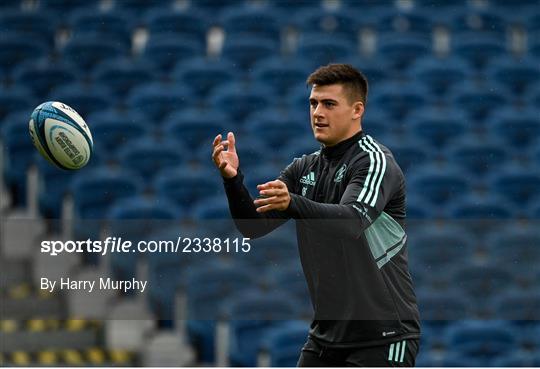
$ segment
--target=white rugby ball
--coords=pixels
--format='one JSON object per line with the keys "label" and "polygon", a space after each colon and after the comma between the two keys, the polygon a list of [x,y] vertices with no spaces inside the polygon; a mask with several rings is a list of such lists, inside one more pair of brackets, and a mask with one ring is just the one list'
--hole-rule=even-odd
{"label": "white rugby ball", "polygon": [[79,169],[86,165],[90,159],[93,149],[93,142],[91,133],[88,126],[82,117],[72,108],[67,105],[60,102],[53,101],[40,104],[33,112],[29,124],[29,131],[34,145],[43,157],[53,164],[60,168],[68,170],[74,170]]}

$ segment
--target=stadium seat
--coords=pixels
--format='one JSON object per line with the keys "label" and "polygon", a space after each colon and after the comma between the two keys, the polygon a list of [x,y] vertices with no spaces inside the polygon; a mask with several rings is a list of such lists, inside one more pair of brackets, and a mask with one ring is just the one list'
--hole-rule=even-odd
{"label": "stadium seat", "polygon": [[[468,297],[471,304],[477,303],[479,304],[486,300],[500,295],[515,285],[512,275],[506,268],[500,267],[493,265],[478,265],[470,263],[466,263],[458,266],[453,272],[451,278],[452,285],[464,292]],[[483,304],[482,309],[488,307]]]}
{"label": "stadium seat", "polygon": [[435,149],[441,149],[460,141],[462,137],[467,135],[470,128],[470,124],[467,120],[465,113],[458,108],[451,108],[451,109],[432,107],[421,108],[415,111],[408,116],[406,125],[412,134],[420,138],[431,147]]}
{"label": "stadium seat", "polygon": [[154,8],[170,9],[174,1],[168,0],[155,0],[151,1],[143,0],[122,0],[115,2],[116,7],[120,10],[129,11],[135,14],[139,14],[145,11],[148,11]]}
{"label": "stadium seat", "polygon": [[330,63],[337,63],[354,58],[358,53],[359,48],[356,42],[340,38],[337,39],[332,35],[316,33],[307,33],[302,35],[298,44],[297,55],[310,61],[313,68]]}
{"label": "stadium seat", "polygon": [[156,128],[160,127],[164,118],[175,110],[189,108],[193,101],[193,95],[191,90],[186,86],[169,84],[160,82],[151,82],[153,83],[144,84],[132,90],[128,99],[128,103],[131,107],[131,111],[144,114],[149,124]]}
{"label": "stadium seat", "polygon": [[279,43],[281,40],[280,34],[283,18],[280,13],[274,10],[270,7],[262,8],[245,6],[243,7],[236,7],[226,8],[220,15],[219,23],[223,29],[227,37],[256,37],[262,39],[270,40]]}
{"label": "stadium seat", "polygon": [[140,193],[143,187],[141,178],[137,176],[132,172],[124,170],[115,170],[104,167],[97,167],[87,171],[77,173],[70,186],[73,194],[75,213],[78,218],[83,219],[103,219],[114,203],[120,199],[130,197]]}
{"label": "stadium seat", "polygon": [[279,162],[288,164],[292,162],[294,158],[299,158],[303,155],[309,155],[320,150],[321,146],[314,138],[310,136],[306,136],[292,140],[286,148],[283,148],[282,153],[278,156],[281,158]]}
{"label": "stadium seat", "polygon": [[309,326],[306,322],[295,320],[294,321],[286,322],[282,325],[273,329],[264,335],[261,344],[261,350],[268,353],[271,367],[296,367],[300,351],[307,340],[307,333],[309,330]]}
{"label": "stadium seat", "polygon": [[127,96],[133,88],[151,82],[154,76],[151,64],[142,60],[136,60],[121,58],[106,61],[96,67],[92,78],[97,82],[103,84],[107,84],[115,95],[115,97],[121,101]]}
{"label": "stadium seat", "polygon": [[[397,162],[404,173],[405,174],[416,169],[433,160],[431,151],[417,139],[410,137],[406,140],[402,140],[403,136],[399,136],[399,138],[387,143],[383,140],[383,144],[388,146],[392,152]],[[369,133],[371,130],[369,124],[368,124],[365,130]],[[373,136],[377,139],[377,135]]]}
{"label": "stadium seat", "polygon": [[[86,0],[40,0],[40,12],[44,9],[50,10],[54,12],[58,12],[61,11],[69,13],[76,10],[85,9],[89,12],[97,11],[98,6],[98,2],[90,2]],[[65,23],[69,21],[69,16],[64,19],[58,16],[58,22]]]}
{"label": "stadium seat", "polygon": [[362,129],[365,133],[386,144],[386,138],[394,131],[396,127],[392,123],[391,119],[385,110],[379,109],[375,107],[370,107],[365,110],[362,119]]}
{"label": "stadium seat", "polygon": [[0,120],[7,117],[11,113],[15,113],[21,111],[27,111],[28,117],[24,123],[28,123],[31,113],[38,103],[37,103],[32,95],[30,90],[22,86],[12,86],[8,88],[0,88]]}
{"label": "stadium seat", "polygon": [[191,4],[193,6],[204,11],[211,12],[219,12],[225,9],[233,7],[240,7],[244,5],[245,1],[243,0],[200,0]]}
{"label": "stadium seat", "polygon": [[173,167],[162,172],[155,178],[154,185],[156,193],[160,196],[167,197],[172,201],[183,208],[187,208],[193,205],[198,201],[206,198],[221,194],[223,190],[219,174],[212,170],[187,171],[181,167],[176,171]]}
{"label": "stadium seat", "polygon": [[509,200],[517,205],[521,205],[528,202],[534,201],[538,194],[537,188],[538,189],[540,185],[540,174],[536,171],[531,171],[527,168],[513,166],[509,164],[509,165],[500,168],[490,176],[488,184],[490,189],[502,195]]}
{"label": "stadium seat", "polygon": [[2,10],[13,9],[18,9],[21,7],[21,3],[20,0],[7,0],[1,3],[0,7]]}
{"label": "stadium seat", "polygon": [[[298,260],[299,256],[294,234],[291,234],[284,229],[280,227],[273,232],[260,238],[251,241],[251,249],[249,259],[244,260],[244,264],[256,269],[265,269],[269,274],[265,280],[275,287],[277,291],[287,291],[287,283],[291,283],[291,289],[298,281],[302,282],[304,290],[306,289],[306,283],[302,274],[301,269],[295,261],[294,265],[295,271],[300,274],[293,273],[290,268],[290,264],[291,260]],[[291,278],[289,280],[286,276]]]}
{"label": "stadium seat", "polygon": [[391,61],[374,56],[370,58],[354,58],[346,62],[352,65],[365,75],[367,79],[369,84],[377,85],[382,82],[388,81],[394,78],[394,74],[391,68]]}
{"label": "stadium seat", "polygon": [[540,134],[540,109],[532,107],[520,109],[520,108],[507,107],[502,109],[498,109],[497,114],[493,114],[490,124],[494,131],[503,138],[506,142],[515,147],[521,149],[528,146],[532,146],[538,142],[538,137]]}
{"label": "stadium seat", "polygon": [[204,45],[192,39],[184,39],[174,35],[168,34],[160,34],[156,35],[151,35],[146,45],[143,56],[146,60],[154,65],[157,71],[166,74],[170,72],[176,63],[197,56],[204,56],[205,52]]}
{"label": "stadium seat", "polygon": [[409,177],[409,190],[411,194],[416,191],[433,204],[448,204],[457,200],[469,192],[471,185],[470,180],[462,176],[462,171],[452,165],[442,165],[438,166],[429,164],[414,171]]}
{"label": "stadium seat", "polygon": [[90,125],[94,142],[99,144],[107,153],[112,155],[111,159],[115,157],[116,152],[126,146],[131,142],[136,139],[146,136],[150,131],[149,127],[145,123],[144,116],[135,113],[127,112],[123,112],[115,110],[105,110],[89,115],[86,121]]}
{"label": "stadium seat", "polygon": [[286,97],[287,105],[288,109],[296,113],[300,113],[305,114],[306,117],[309,118],[310,107],[309,100],[311,89],[304,84],[290,88],[292,89],[289,92]]}
{"label": "stadium seat", "polygon": [[[190,212],[192,218],[195,222],[195,226],[200,230],[206,234],[206,237],[223,237],[236,232],[236,230],[231,217],[227,200],[225,194],[219,194],[221,195],[211,197],[197,201]],[[222,249],[226,249],[224,245]]]}
{"label": "stadium seat", "polygon": [[35,150],[29,137],[28,130],[28,124],[30,112],[21,111],[16,113],[12,113],[5,117],[0,127],[1,137],[3,143],[4,159],[4,166],[2,176],[7,186],[11,190],[12,198],[12,203],[14,207],[26,206],[26,174],[29,167],[33,162],[34,158]]}
{"label": "stadium seat", "polygon": [[303,116],[293,115],[284,115],[276,116],[273,110],[262,110],[264,111],[255,112],[246,118],[244,126],[247,133],[255,137],[262,137],[268,146],[278,150],[286,145],[292,140],[298,137],[302,137],[311,135],[311,129],[307,122],[302,121]]}
{"label": "stadium seat", "polygon": [[212,108],[218,111],[223,112],[231,116],[232,120],[236,123],[243,121],[249,114],[259,111],[269,106],[271,102],[272,93],[267,86],[259,84],[254,84],[246,86],[237,82],[232,82],[216,88],[211,99]]}
{"label": "stadium seat", "polygon": [[219,59],[212,59],[201,57],[196,57],[177,64],[172,73],[172,78],[180,83],[185,83],[191,88],[200,96],[204,98],[208,98],[208,96],[217,86],[231,82],[239,78],[239,71],[233,63],[223,58]]}
{"label": "stadium seat", "polygon": [[[467,319],[471,317],[471,307],[467,300],[467,296],[457,289],[452,289],[443,291],[431,289],[418,289],[418,304],[420,313],[423,321],[427,321],[431,325],[444,325],[450,322]],[[429,341],[427,344],[430,345]]]}
{"label": "stadium seat", "polygon": [[334,10],[310,8],[299,13],[294,22],[300,33],[310,33],[319,32],[325,36],[348,40],[356,44],[358,40],[361,20],[354,16],[346,10],[340,9],[332,9]]}
{"label": "stadium seat", "polygon": [[483,121],[495,111],[497,111],[511,100],[511,96],[505,91],[504,87],[495,83],[476,83],[469,80],[455,85],[449,92],[449,100],[452,106],[458,106],[465,110],[474,121],[479,122]]}
{"label": "stadium seat", "polygon": [[319,0],[299,0],[292,2],[285,0],[269,0],[268,2],[269,6],[271,6],[277,9],[285,10],[286,11],[291,11],[294,15],[299,10],[307,8],[320,8],[323,3]]}
{"label": "stadium seat", "polygon": [[[240,169],[248,171],[252,168],[255,168],[260,165],[269,162],[275,158],[268,157],[268,152],[269,148],[264,138],[259,135],[256,136],[236,135],[237,143],[237,151],[240,161]],[[199,156],[200,160],[208,161],[209,155],[208,148],[204,148]]]}
{"label": "stadium seat", "polygon": [[492,363],[493,367],[534,367],[538,366],[538,363],[535,364],[534,356],[531,354],[527,354],[517,350],[507,355],[496,359]]}
{"label": "stadium seat", "polygon": [[452,349],[467,357],[492,361],[493,360],[502,357],[516,349],[516,336],[512,329],[507,325],[501,322],[477,321],[464,321],[453,325],[444,333]]}
{"label": "stadium seat", "polygon": [[49,49],[40,41],[26,36],[14,33],[2,33],[0,36],[0,69],[9,72],[22,63],[28,61],[32,61],[43,57],[49,53]]}
{"label": "stadium seat", "polygon": [[504,40],[506,29],[506,21],[503,15],[495,10],[487,8],[481,9],[473,9],[462,7],[460,11],[456,14],[451,21],[451,31],[462,32],[471,32],[471,34],[490,34]]}
{"label": "stadium seat", "polygon": [[524,325],[530,325],[540,320],[540,291],[531,291],[515,290],[513,291],[509,291],[496,297],[494,302],[493,300],[495,318],[510,321],[516,321]]}
{"label": "stadium seat", "polygon": [[252,79],[272,87],[278,94],[288,93],[293,87],[304,84],[307,77],[311,71],[309,67],[309,62],[299,58],[288,58],[290,59],[276,57],[261,61],[255,65],[252,75]]}
{"label": "stadium seat", "polygon": [[222,52],[222,56],[234,62],[244,69],[249,68],[259,61],[264,60],[279,54],[280,53],[279,46],[276,42],[270,40],[253,37],[231,35],[225,39]]}
{"label": "stadium seat", "polygon": [[71,65],[62,61],[56,61],[52,64],[50,60],[44,58],[23,63],[13,71],[13,78],[16,83],[30,89],[35,96],[44,96],[48,95],[52,88],[77,80],[77,70]]}
{"label": "stadium seat", "polygon": [[52,90],[49,95],[49,99],[53,101],[60,101],[68,105],[77,111],[84,119],[92,113],[105,110],[113,105],[114,101],[110,91],[106,85],[85,85],[79,82],[75,82],[60,86]]}
{"label": "stadium seat", "polygon": [[252,168],[249,172],[245,171],[245,178],[244,183],[246,187],[252,196],[256,197],[258,193],[257,185],[265,183],[268,181],[275,180],[279,175],[284,167],[284,166],[269,163],[265,165],[259,165],[258,167]]}
{"label": "stadium seat", "polygon": [[531,57],[515,58],[508,57],[506,58],[496,59],[488,65],[487,75],[488,75],[490,79],[495,80],[507,86],[512,93],[519,94],[524,94],[530,86],[540,81],[540,73],[539,60]]}
{"label": "stadium seat", "polygon": [[437,58],[428,56],[416,61],[409,71],[410,78],[414,79],[418,79],[428,87],[429,91],[439,97],[443,97],[448,91],[450,87],[461,81],[468,79],[471,73],[469,65],[462,59],[450,56],[445,58]]}
{"label": "stadium seat", "polygon": [[0,16],[0,23],[4,32],[7,34],[14,33],[18,35],[22,38],[30,39],[35,41],[39,41],[42,45],[53,46],[54,42],[55,30],[57,19],[55,15],[47,11],[31,12],[20,10],[3,10]]}
{"label": "stadium seat", "polygon": [[229,353],[231,365],[236,366],[255,366],[257,363],[257,356],[261,342],[265,333],[274,328],[283,325],[282,320],[293,319],[298,318],[298,305],[293,296],[287,293],[262,293],[255,290],[240,293],[230,299],[223,309],[226,315],[230,320],[230,349]]}
{"label": "stadium seat", "polygon": [[202,45],[206,45],[206,34],[209,26],[208,13],[200,12],[195,9],[191,9],[187,11],[182,12],[164,8],[157,8],[149,11],[146,15],[146,23],[149,31],[152,37],[159,35],[168,35],[186,39],[194,40]]}
{"label": "stadium seat", "polygon": [[[215,136],[222,133],[226,135],[226,130],[230,119],[223,113],[210,110],[188,109],[172,114],[167,117],[163,130],[168,137],[174,138],[183,144],[187,152],[191,152],[202,145],[207,147],[207,155],[206,159],[210,161],[211,145]],[[219,121],[215,118],[219,116]]]}
{"label": "stadium seat", "polygon": [[432,50],[431,41],[425,34],[404,34],[387,32],[381,35],[377,42],[378,57],[390,60],[394,69],[400,71],[406,70],[415,60],[426,55],[430,54]]}
{"label": "stadium seat", "polygon": [[[483,196],[474,196],[470,195],[451,205],[451,207],[447,210],[451,218],[461,219],[465,219],[473,221],[478,221],[479,225],[487,229],[489,225],[484,221],[490,221],[515,218],[517,212],[513,205],[499,195]],[[497,226],[496,221],[492,226]]]}
{"label": "stadium seat", "polygon": [[136,172],[142,177],[146,179],[148,183],[151,182],[155,175],[161,171],[170,168],[181,165],[186,159],[180,150],[178,141],[171,139],[157,139],[149,137],[142,137],[138,140],[132,142],[119,150],[118,155],[119,164],[125,169]]}
{"label": "stadium seat", "polygon": [[448,150],[446,154],[447,160],[455,163],[462,168],[469,174],[480,178],[506,162],[510,159],[511,153],[504,143],[498,135],[484,135],[480,136],[472,135],[468,135],[452,145]]}
{"label": "stadium seat", "polygon": [[415,224],[421,222],[422,219],[433,219],[437,217],[437,213],[440,209],[432,205],[422,197],[417,194],[412,194],[407,196],[406,202],[407,206],[406,210],[407,220],[409,224]]}
{"label": "stadium seat", "polygon": [[387,32],[391,30],[400,33],[409,33],[430,34],[434,26],[433,21],[424,13],[412,10],[406,10],[395,8],[390,8],[380,13],[377,25],[378,32]]}
{"label": "stadium seat", "polygon": [[384,110],[388,113],[390,117],[400,121],[404,118],[414,109],[420,108],[427,104],[430,98],[429,94],[423,85],[415,83],[401,83],[394,80],[379,84],[371,92],[370,100],[372,109],[374,107],[380,110]]}
{"label": "stadium seat", "polygon": [[125,45],[109,39],[98,39],[95,34],[87,33],[86,34],[74,35],[67,43],[62,52],[64,58],[78,68],[78,72],[90,74],[95,66],[106,60],[129,55],[130,50]]}
{"label": "stadium seat", "polygon": [[127,49],[131,49],[131,41],[132,37],[131,32],[133,27],[132,18],[122,12],[115,11],[99,12],[91,12],[86,9],[80,9],[70,14],[71,29],[75,36],[88,34],[100,39],[113,40]]}
{"label": "stadium seat", "polygon": [[452,52],[457,56],[461,57],[470,62],[472,66],[479,70],[480,70],[485,66],[487,62],[503,55],[506,51],[506,46],[503,38],[496,35],[470,32],[459,32],[453,36],[451,43]]}

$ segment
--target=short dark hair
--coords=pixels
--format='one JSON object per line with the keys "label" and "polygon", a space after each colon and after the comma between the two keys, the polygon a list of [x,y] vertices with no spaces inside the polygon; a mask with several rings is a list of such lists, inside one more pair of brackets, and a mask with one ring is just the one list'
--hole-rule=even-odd
{"label": "short dark hair", "polygon": [[328,65],[320,67],[316,70],[308,77],[307,82],[308,85],[326,85],[339,84],[343,85],[348,96],[349,102],[361,100],[366,105],[368,92],[368,85],[367,78],[359,71],[349,64],[328,64]]}

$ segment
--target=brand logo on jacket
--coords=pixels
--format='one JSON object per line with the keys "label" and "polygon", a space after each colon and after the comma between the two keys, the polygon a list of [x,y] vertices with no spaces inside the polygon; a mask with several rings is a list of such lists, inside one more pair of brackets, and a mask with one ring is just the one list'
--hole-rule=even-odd
{"label": "brand logo on jacket", "polygon": [[334,178],[334,182],[338,183],[341,182],[344,176],[347,169],[347,165],[345,164],[343,164],[340,169],[336,172],[336,174]]}

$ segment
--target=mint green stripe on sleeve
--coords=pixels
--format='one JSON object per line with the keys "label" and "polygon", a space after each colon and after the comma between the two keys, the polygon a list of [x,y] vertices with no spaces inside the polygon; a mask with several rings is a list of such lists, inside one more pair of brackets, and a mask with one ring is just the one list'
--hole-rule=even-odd
{"label": "mint green stripe on sleeve", "polygon": [[392,359],[394,347],[394,346],[393,342],[390,346],[389,351],[388,361],[391,361]]}
{"label": "mint green stripe on sleeve", "polygon": [[401,354],[400,361],[398,362],[402,363],[404,359],[405,348],[406,346],[406,341],[403,341],[403,343],[401,351]]}

